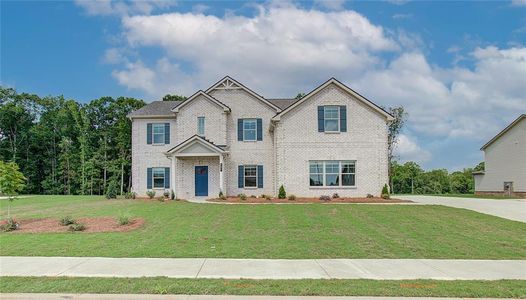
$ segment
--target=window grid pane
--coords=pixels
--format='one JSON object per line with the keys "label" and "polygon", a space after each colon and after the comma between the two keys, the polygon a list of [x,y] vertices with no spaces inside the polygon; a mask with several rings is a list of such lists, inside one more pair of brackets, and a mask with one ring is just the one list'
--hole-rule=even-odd
{"label": "window grid pane", "polygon": [[153,139],[153,143],[156,144],[164,144],[165,132],[165,125],[163,124],[153,123],[155,124],[152,124]]}
{"label": "window grid pane", "polygon": [[153,168],[152,171],[153,183],[153,187],[156,188],[164,188],[165,184],[164,183],[164,168]]}
{"label": "window grid pane", "polygon": [[205,131],[205,117],[198,117],[198,135],[204,135]]}
{"label": "window grid pane", "polygon": [[250,165],[252,166],[244,166],[244,186],[247,187],[257,187],[257,168],[258,167]]}
{"label": "window grid pane", "polygon": [[244,136],[243,140],[251,141],[255,141],[256,139],[256,126],[257,128],[256,120],[254,119],[244,119],[243,122],[243,132]]}
{"label": "window grid pane", "polygon": [[355,161],[309,161],[309,186],[326,186],[330,187],[335,186],[355,186],[356,175],[355,174]]}
{"label": "window grid pane", "polygon": [[324,109],[324,128],[326,132],[338,132],[339,130],[339,107],[335,106],[325,106]]}

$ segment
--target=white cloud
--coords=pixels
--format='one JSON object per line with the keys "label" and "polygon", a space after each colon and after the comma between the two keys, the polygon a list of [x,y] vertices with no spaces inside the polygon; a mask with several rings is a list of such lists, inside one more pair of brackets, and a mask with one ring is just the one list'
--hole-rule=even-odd
{"label": "white cloud", "polygon": [[526,0],[513,0],[511,1],[512,5],[513,6],[526,6]]}
{"label": "white cloud", "polygon": [[431,159],[432,155],[429,151],[423,149],[419,146],[416,137],[411,137],[405,134],[400,134],[395,147],[395,154],[399,157],[402,162],[410,161],[414,161],[421,164],[426,162]]}
{"label": "white cloud", "polygon": [[128,15],[143,14],[148,15],[157,9],[165,9],[176,5],[176,1],[148,0],[142,0],[138,1],[126,0],[75,0],[76,4],[84,9],[88,15],[97,16],[105,16],[116,15],[121,16]]}

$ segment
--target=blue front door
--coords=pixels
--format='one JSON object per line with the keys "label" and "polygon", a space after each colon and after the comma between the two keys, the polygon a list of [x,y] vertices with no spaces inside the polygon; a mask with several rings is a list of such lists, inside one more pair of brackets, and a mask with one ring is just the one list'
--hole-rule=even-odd
{"label": "blue front door", "polygon": [[208,196],[208,166],[195,166],[195,196]]}

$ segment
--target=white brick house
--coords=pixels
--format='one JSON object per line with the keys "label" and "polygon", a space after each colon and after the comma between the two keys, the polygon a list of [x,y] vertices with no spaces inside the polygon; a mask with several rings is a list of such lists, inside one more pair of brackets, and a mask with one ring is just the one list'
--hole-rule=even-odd
{"label": "white brick house", "polygon": [[282,184],[288,193],[298,196],[317,196],[338,193],[342,196],[360,197],[368,194],[379,195],[384,184],[388,183],[387,140],[387,126],[392,116],[333,77],[300,99],[265,99],[237,81],[227,76],[204,91],[200,90],[184,101],[156,101],[130,114],[132,122],[132,189],[140,196],[144,196],[148,190],[155,190],[158,196],[165,191],[173,191],[178,198],[215,197],[222,191],[226,195],[236,195],[242,193],[247,195],[276,194]]}

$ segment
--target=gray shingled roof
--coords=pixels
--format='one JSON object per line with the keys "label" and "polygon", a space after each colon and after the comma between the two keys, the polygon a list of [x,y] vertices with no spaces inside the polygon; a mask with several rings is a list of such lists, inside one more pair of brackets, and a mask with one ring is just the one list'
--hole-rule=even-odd
{"label": "gray shingled roof", "polygon": [[171,109],[183,102],[181,101],[154,101],[139,109],[129,114],[128,117],[149,116],[158,116],[173,115]]}
{"label": "gray shingled roof", "polygon": [[293,98],[291,99],[282,98],[278,98],[280,99],[266,99],[270,102],[278,107],[283,110],[288,107],[300,99]]}

